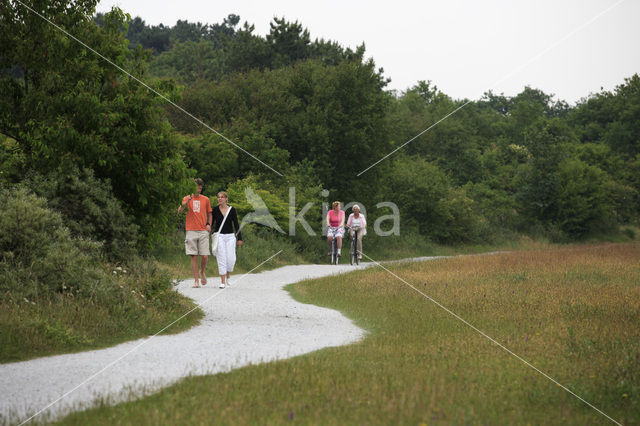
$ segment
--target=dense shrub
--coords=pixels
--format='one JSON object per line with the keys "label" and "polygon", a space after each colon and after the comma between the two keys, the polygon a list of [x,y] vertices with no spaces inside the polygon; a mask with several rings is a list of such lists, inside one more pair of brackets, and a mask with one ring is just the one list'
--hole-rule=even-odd
{"label": "dense shrub", "polygon": [[24,187],[0,188],[0,204],[7,207],[4,215],[0,215],[0,301],[10,300],[49,298],[56,295],[70,295],[75,298],[84,298],[90,302],[99,304],[116,316],[120,310],[131,310],[142,301],[147,304],[159,304],[170,308],[179,301],[171,289],[171,280],[167,272],[158,268],[153,261],[136,256],[127,259],[126,265],[118,266],[103,262],[101,244],[89,239],[73,237],[63,222],[62,215],[48,207],[45,199],[37,196]]}
{"label": "dense shrub", "polygon": [[473,207],[474,201],[468,197],[463,189],[454,189],[451,185],[447,176],[438,166],[417,156],[400,156],[395,160],[391,174],[382,186],[383,194],[398,205],[401,212],[403,224],[416,225],[421,234],[441,242],[457,242],[473,240],[479,231],[476,226],[480,219],[476,214]]}
{"label": "dense shrub", "polygon": [[193,310],[193,304],[173,290],[168,273],[158,268],[153,261],[136,257],[127,260],[126,264],[115,266],[104,261],[100,244],[87,239],[73,237],[64,224],[60,213],[48,207],[45,199],[30,192],[26,186],[9,188],[0,187],[0,205],[4,207],[0,219],[0,362],[14,361],[76,350],[96,348],[150,335],[166,329],[170,323],[170,332],[182,330],[194,324],[201,316],[201,312],[192,312],[187,319],[184,314]]}
{"label": "dense shrub", "polygon": [[31,180],[31,185],[34,192],[48,199],[48,206],[62,214],[66,226],[74,237],[88,238],[101,242],[108,258],[114,261],[122,261],[131,258],[135,253],[138,236],[138,228],[133,222],[131,217],[124,212],[122,204],[114,195],[109,181],[104,181],[96,178],[90,169],[72,169],[65,172],[54,172],[45,177],[37,176]]}
{"label": "dense shrub", "polygon": [[612,207],[606,185],[609,179],[605,172],[594,166],[590,166],[579,160],[571,160],[561,163],[557,174],[559,184],[556,198],[558,226],[570,236],[578,237],[601,228],[613,227]]}
{"label": "dense shrub", "polygon": [[9,293],[19,294],[29,297],[55,292],[67,291],[74,292],[89,292],[95,284],[105,285],[105,273],[99,268],[94,259],[99,252],[100,244],[84,239],[74,238],[63,224],[62,216],[47,207],[46,200],[31,193],[25,187],[17,187],[12,189],[0,188],[0,205],[4,205],[4,212],[0,217],[0,261],[2,265],[0,277],[0,291],[3,297]]}

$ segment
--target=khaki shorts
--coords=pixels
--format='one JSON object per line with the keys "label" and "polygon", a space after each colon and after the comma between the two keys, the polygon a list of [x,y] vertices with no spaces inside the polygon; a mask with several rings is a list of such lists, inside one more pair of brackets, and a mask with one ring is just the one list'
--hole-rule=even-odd
{"label": "khaki shorts", "polygon": [[209,235],[209,231],[186,231],[185,243],[185,247],[186,255],[210,255]]}

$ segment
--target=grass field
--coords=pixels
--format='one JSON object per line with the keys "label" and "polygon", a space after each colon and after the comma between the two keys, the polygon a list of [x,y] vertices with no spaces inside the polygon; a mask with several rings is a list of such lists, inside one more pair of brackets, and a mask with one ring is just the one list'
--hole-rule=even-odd
{"label": "grass field", "polygon": [[[296,299],[340,310],[370,333],[363,341],[346,347],[330,348],[288,360],[239,369],[226,374],[190,378],[143,400],[76,413],[63,420],[64,424],[276,424],[292,422],[311,424],[605,424],[611,421],[440,308],[431,301],[378,267],[347,275],[298,283],[289,288]],[[457,314],[619,422],[630,425],[640,421],[640,244],[592,245],[443,259],[429,262],[387,265],[394,273]]]}

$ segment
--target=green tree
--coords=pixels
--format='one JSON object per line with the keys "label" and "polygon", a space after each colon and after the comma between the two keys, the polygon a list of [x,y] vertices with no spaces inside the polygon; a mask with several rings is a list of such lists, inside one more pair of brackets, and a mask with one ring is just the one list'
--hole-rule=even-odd
{"label": "green tree", "polygon": [[26,162],[26,157],[22,151],[19,144],[13,139],[0,135],[0,185],[19,181],[22,177],[22,173],[25,168]]}
{"label": "green tree", "polygon": [[452,188],[446,174],[436,165],[416,156],[399,155],[393,162],[390,172],[381,185],[381,197],[388,201],[396,203],[400,209],[403,224],[417,227],[421,233],[441,242],[467,241],[474,238],[476,231],[474,230],[477,220],[474,213],[473,201],[468,197],[463,189],[456,189]]}
{"label": "green tree", "polygon": [[623,155],[625,160],[634,158],[640,151],[640,104],[640,77],[637,73],[626,79],[625,83],[616,87],[614,92],[603,91],[589,98],[575,109],[570,116],[570,120],[577,129],[581,140],[587,142],[604,142],[616,153]]}
{"label": "green tree", "polygon": [[206,194],[212,196],[220,190],[224,189],[229,182],[233,181],[237,171],[238,151],[225,141],[211,133],[203,133],[196,136],[181,136],[182,144],[185,155],[185,161],[189,168],[194,170],[196,175],[204,180],[206,188]]}
{"label": "green tree", "polygon": [[[409,142],[404,149],[408,154],[419,154],[430,161],[434,161],[450,175],[454,184],[458,185],[480,181],[482,174],[480,157],[487,135],[480,134],[485,126],[485,116],[479,113],[476,106],[465,101],[453,101],[429,82],[421,81],[399,98],[391,113],[391,125],[396,135],[402,135],[400,139],[393,140],[396,145],[401,146]],[[454,115],[445,120],[439,121],[463,105]]]}
{"label": "green tree", "polygon": [[271,47],[273,54],[273,68],[277,68],[294,63],[299,60],[308,59],[311,53],[311,43],[309,31],[304,28],[297,21],[293,23],[287,21],[283,18],[274,17],[273,21],[270,25],[270,33],[265,37]]}
{"label": "green tree", "polygon": [[561,182],[557,173],[559,164],[568,159],[569,153],[567,146],[570,137],[566,134],[567,130],[558,120],[546,122],[541,122],[537,125],[531,127],[525,135],[525,147],[529,153],[526,167],[522,168],[517,180],[518,191],[516,196],[520,203],[522,212],[530,219],[542,222],[557,220],[558,204],[557,196],[560,192]]}
{"label": "green tree", "polygon": [[258,69],[263,70],[271,67],[272,57],[272,52],[268,43],[264,38],[254,34],[255,26],[249,25],[245,22],[244,26],[236,32],[233,38],[227,39],[228,41],[223,44],[223,53],[225,67],[224,74],[230,74],[236,72],[245,72],[254,69]]}
{"label": "green tree", "polygon": [[[640,183],[638,179],[637,159],[640,155],[640,127],[638,117],[640,117],[640,78],[638,74],[634,74],[612,92],[604,91],[589,97],[577,106],[569,116],[569,121],[576,131],[583,144],[581,155],[582,159],[603,169],[622,187],[632,187],[636,194],[640,192]],[[640,204],[634,196],[634,202],[626,203],[636,209]],[[638,218],[637,212],[634,216]]]}
{"label": "green tree", "polygon": [[209,26],[199,22],[195,23],[191,23],[186,20],[181,20],[179,19],[171,29],[171,38],[177,42],[184,42],[188,41],[197,42],[208,36],[209,32]]}
{"label": "green tree", "polygon": [[607,192],[609,179],[605,172],[594,166],[589,165],[579,160],[571,159],[559,164],[557,175],[557,192],[554,197],[556,201],[557,210],[551,220],[556,222],[561,230],[573,237],[579,237],[595,231],[610,231],[615,224],[610,196]]}
{"label": "green tree", "polygon": [[203,39],[196,41],[188,41],[174,44],[173,48],[158,55],[153,58],[150,64],[149,70],[150,74],[162,78],[173,78],[183,83],[190,84],[202,79],[209,80],[215,80],[221,76],[224,71],[223,58],[220,51],[215,50],[214,43]]}
{"label": "green tree", "polygon": [[[341,173],[356,174],[380,158],[381,154],[389,151],[385,119],[388,97],[382,90],[385,82],[375,69],[373,62],[342,61],[338,66],[328,66],[317,60],[299,61],[291,67],[232,75],[220,82],[200,82],[185,88],[182,103],[190,111],[199,116],[270,166],[281,171],[300,162],[308,161],[312,164],[317,175],[326,188],[339,191],[344,197],[363,199],[363,195],[372,197],[376,189],[373,183],[380,172],[376,167],[370,174],[367,183],[357,178],[346,182]],[[237,157],[240,177],[256,171],[271,173],[254,159],[243,153]],[[195,133],[199,129],[181,116],[172,116],[171,121],[184,132]]]}
{"label": "green tree", "polygon": [[[81,46],[18,3],[10,4],[3,3],[3,17],[0,21],[0,36],[4,47],[0,53],[0,69],[18,69],[18,77],[3,72],[0,78],[0,132],[16,140],[26,158],[24,173],[33,170],[44,174],[78,167],[92,169],[98,179],[111,182],[114,194],[123,202],[126,214],[133,216],[143,232],[143,241],[147,242],[166,228],[168,210],[179,198],[187,173],[177,142],[159,107],[159,98],[112,66]],[[34,1],[27,2],[45,16],[123,67],[143,77],[146,58],[140,50],[130,51],[120,30],[126,17],[118,8],[104,16],[103,27],[98,27],[89,17],[94,13],[95,1]]]}

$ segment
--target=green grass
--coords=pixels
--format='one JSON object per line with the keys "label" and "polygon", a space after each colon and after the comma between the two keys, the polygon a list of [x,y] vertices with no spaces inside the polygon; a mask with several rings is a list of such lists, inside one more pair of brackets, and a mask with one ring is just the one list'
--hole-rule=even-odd
{"label": "green grass", "polygon": [[[135,262],[135,270],[120,269],[104,271],[114,276],[94,294],[86,295],[70,290],[59,292],[49,292],[37,297],[26,298],[21,295],[7,294],[0,301],[0,362],[15,362],[37,357],[106,347],[154,334],[196,306],[192,301],[173,290],[167,273],[145,262]],[[197,324],[204,314],[198,309],[166,330],[163,334],[181,332]]]}
{"label": "green grass", "polygon": [[[62,424],[280,424],[292,422],[312,424],[607,424],[609,420],[486,339],[383,270],[375,268],[346,275],[302,282],[288,288],[297,300],[338,309],[370,333],[363,341],[349,346],[325,349],[292,359],[243,368],[225,374],[189,378],[154,395],[137,401],[76,413],[64,419]],[[420,263],[388,265],[394,272],[623,424],[640,423],[640,246],[636,243],[574,246],[482,256],[468,256]]]}

